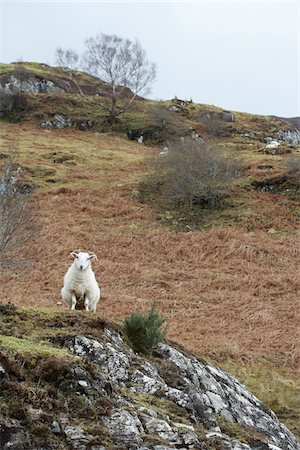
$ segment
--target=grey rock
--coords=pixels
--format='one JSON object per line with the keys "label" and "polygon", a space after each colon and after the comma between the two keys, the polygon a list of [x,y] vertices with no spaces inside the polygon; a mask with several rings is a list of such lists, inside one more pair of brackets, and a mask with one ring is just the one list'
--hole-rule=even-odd
{"label": "grey rock", "polygon": [[275,139],[270,136],[268,136],[264,138],[263,141],[268,144]]}
{"label": "grey rock", "polygon": [[185,445],[191,446],[198,445],[199,441],[193,426],[181,423],[174,423],[174,424],[178,430],[182,441]]}
{"label": "grey rock", "polygon": [[81,336],[77,336],[74,340],[74,342],[70,344],[70,348],[76,355],[85,357],[95,362],[105,369],[110,379],[113,381],[125,382],[128,378],[128,369],[130,365],[130,357],[123,352],[119,351],[115,346],[110,343],[99,343],[98,341]]}
{"label": "grey rock", "polygon": [[62,429],[60,425],[57,421],[53,421],[51,425],[51,432],[55,434],[61,434],[63,430]]}
{"label": "grey rock", "polygon": [[6,82],[0,83],[0,92],[5,93],[10,93],[23,92],[31,94],[48,93],[59,93],[66,92],[62,88],[56,85],[53,81],[44,79],[34,78],[33,77],[26,80],[21,80],[12,75]]}
{"label": "grey rock", "polygon": [[182,110],[183,109],[174,105],[173,105],[169,107],[168,110],[174,112],[178,112]]}
{"label": "grey rock", "polygon": [[221,113],[217,112],[207,113],[202,116],[202,119],[206,120],[204,121],[218,120],[222,120],[228,122],[234,122],[234,116],[232,112],[230,111],[222,111]]}
{"label": "grey rock", "polygon": [[[159,446],[154,446],[153,449],[156,450],[174,450],[174,447],[163,446],[157,445]],[[176,445],[176,449],[179,450],[186,450],[186,448],[179,447],[179,449]]]}
{"label": "grey rock", "polygon": [[[298,444],[292,434],[288,432],[285,426],[281,424],[273,412],[264,407],[258,399],[233,377],[224,371],[209,364],[202,362],[191,356],[187,356],[167,344],[160,344],[158,348],[164,358],[171,360],[178,368],[185,379],[188,380],[187,384],[187,388],[192,392],[200,394],[203,403],[202,407],[199,397],[200,404],[200,408],[204,413],[204,418],[207,419],[207,413],[219,413],[223,410],[230,411],[234,421],[246,425],[251,426],[264,433],[269,439],[269,443],[273,445],[282,446],[287,449],[298,448]],[[198,376],[198,381],[192,376],[196,373]]]}
{"label": "grey rock", "polygon": [[81,131],[86,131],[90,130],[93,126],[93,121],[91,120],[87,120],[79,122],[78,127]]}
{"label": "grey rock", "polygon": [[89,440],[86,435],[83,429],[79,427],[75,427],[67,426],[64,431],[65,434],[67,439],[68,444],[70,445],[72,449],[85,450],[87,446]]}
{"label": "grey rock", "polygon": [[148,394],[153,394],[156,392],[166,388],[167,386],[165,382],[164,381],[157,378],[150,377],[139,370],[137,370],[132,374],[131,379],[131,381],[136,384],[131,388],[131,389],[136,392]]}
{"label": "grey rock", "polygon": [[33,446],[27,433],[22,427],[14,426],[10,426],[0,425],[0,440],[1,450],[15,450],[34,449],[35,447]]}
{"label": "grey rock", "polygon": [[106,426],[109,432],[114,438],[116,440],[123,442],[134,444],[140,444],[142,441],[140,434],[144,431],[141,423],[138,417],[125,410],[115,409],[109,417],[104,417],[103,420],[104,425]]}
{"label": "grey rock", "polygon": [[232,112],[230,111],[222,111],[221,116],[224,121],[230,122],[234,122],[234,116]]}
{"label": "grey rock", "polygon": [[158,417],[158,415],[156,411],[149,409],[145,407],[140,407],[139,406],[138,411],[149,416],[154,417]]}
{"label": "grey rock", "polygon": [[[252,132],[245,132],[247,133],[243,133],[242,136],[249,139],[255,139],[255,134]],[[271,139],[272,141],[272,138]]]}
{"label": "grey rock", "polygon": [[42,122],[40,126],[42,127],[40,128],[47,129],[52,129],[53,127],[53,126],[52,122],[48,120],[49,121]]}
{"label": "grey rock", "polygon": [[187,432],[180,435],[181,438],[184,444],[190,446],[198,445],[199,443],[198,437],[197,436],[195,432],[191,431],[187,431]]}
{"label": "grey rock", "polygon": [[147,445],[145,446],[139,447],[135,450],[174,450],[175,447],[178,450],[186,450],[186,447],[182,448],[182,447],[179,448],[178,446],[174,447],[172,445],[172,447],[160,445],[153,446],[151,445]]}
{"label": "grey rock", "polygon": [[208,397],[213,409],[216,413],[218,413],[223,409],[227,407],[227,404],[223,401],[221,396],[220,395],[213,392],[209,392],[208,390],[207,395]]}
{"label": "grey rock", "polygon": [[145,429],[148,433],[152,434],[157,435],[163,439],[173,444],[181,444],[182,442],[179,436],[178,431],[176,428],[172,428],[166,421],[154,418],[145,418],[143,421]]}
{"label": "grey rock", "polygon": [[70,127],[72,126],[72,122],[71,119],[67,118],[67,120],[63,115],[57,114],[55,114],[52,120],[52,121],[54,128],[61,129],[65,128],[66,127]]}
{"label": "grey rock", "polygon": [[62,88],[58,86],[52,81],[39,78],[35,78],[33,77],[26,80],[21,80],[17,78],[13,75],[11,75],[6,82],[0,83],[0,92],[4,93],[8,93],[25,92],[29,94],[38,94],[42,92],[54,93],[55,94],[65,92]]}
{"label": "grey rock", "polygon": [[0,378],[4,376],[6,372],[3,366],[0,364]]}
{"label": "grey rock", "polygon": [[71,119],[67,118],[66,119],[63,115],[57,114],[56,113],[53,117],[53,119],[51,121],[49,120],[42,122],[40,126],[44,129],[51,129],[55,128],[58,129],[62,129],[67,127],[71,127],[73,124]]}
{"label": "grey rock", "polygon": [[283,140],[289,144],[298,146],[299,144],[300,146],[300,130],[296,128],[292,130],[284,131],[282,130],[277,133],[278,138]]}
{"label": "grey rock", "polygon": [[124,342],[120,334],[113,330],[111,330],[107,328],[106,330],[105,328],[105,334],[112,342],[118,349],[122,349],[124,346]]}

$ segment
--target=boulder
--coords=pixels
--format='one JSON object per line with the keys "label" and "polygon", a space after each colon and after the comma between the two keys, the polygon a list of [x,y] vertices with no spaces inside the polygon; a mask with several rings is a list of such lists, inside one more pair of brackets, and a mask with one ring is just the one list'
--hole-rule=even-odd
{"label": "boulder", "polygon": [[22,450],[26,449],[31,450],[35,449],[26,431],[22,427],[16,426],[10,426],[0,425],[0,446],[1,450]]}
{"label": "boulder", "polygon": [[291,145],[299,146],[300,144],[300,130],[296,128],[293,130],[284,131],[280,131],[276,134],[278,134],[278,138],[283,140],[287,143]]}

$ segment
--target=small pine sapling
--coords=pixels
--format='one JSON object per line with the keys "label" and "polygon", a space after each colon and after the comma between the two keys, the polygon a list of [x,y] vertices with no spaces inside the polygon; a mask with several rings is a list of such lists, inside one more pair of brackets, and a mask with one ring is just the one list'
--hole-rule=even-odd
{"label": "small pine sapling", "polygon": [[125,335],[135,352],[148,355],[152,353],[159,343],[165,338],[167,330],[166,327],[161,328],[165,321],[156,310],[156,304],[154,301],[149,311],[145,313],[134,313],[123,320],[122,328]]}

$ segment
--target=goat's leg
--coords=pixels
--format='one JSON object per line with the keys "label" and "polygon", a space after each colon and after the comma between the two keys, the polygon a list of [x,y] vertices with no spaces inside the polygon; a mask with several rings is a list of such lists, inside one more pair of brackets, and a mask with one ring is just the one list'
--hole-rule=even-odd
{"label": "goat's leg", "polygon": [[84,303],[86,311],[89,311],[90,309],[90,302],[88,298],[86,296]]}
{"label": "goat's leg", "polygon": [[76,296],[74,295],[72,295],[72,299],[71,310],[75,310],[76,305],[77,301]]}

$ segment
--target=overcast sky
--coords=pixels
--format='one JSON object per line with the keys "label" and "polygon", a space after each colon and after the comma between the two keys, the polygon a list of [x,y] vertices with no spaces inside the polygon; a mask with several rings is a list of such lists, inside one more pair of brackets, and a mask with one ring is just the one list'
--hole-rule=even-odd
{"label": "overcast sky", "polygon": [[7,63],[18,60],[43,62],[53,65],[56,47],[71,48],[81,52],[84,46],[84,40],[101,32],[131,39],[138,38],[151,61],[158,63],[157,79],[153,85],[150,97],[156,99],[169,99],[176,96],[199,103],[213,104],[231,110],[288,117],[300,115],[300,62],[299,30],[300,26],[299,1],[257,1],[253,0],[227,1],[155,1],[149,2],[115,1],[26,1],[0,0],[0,61]]}

